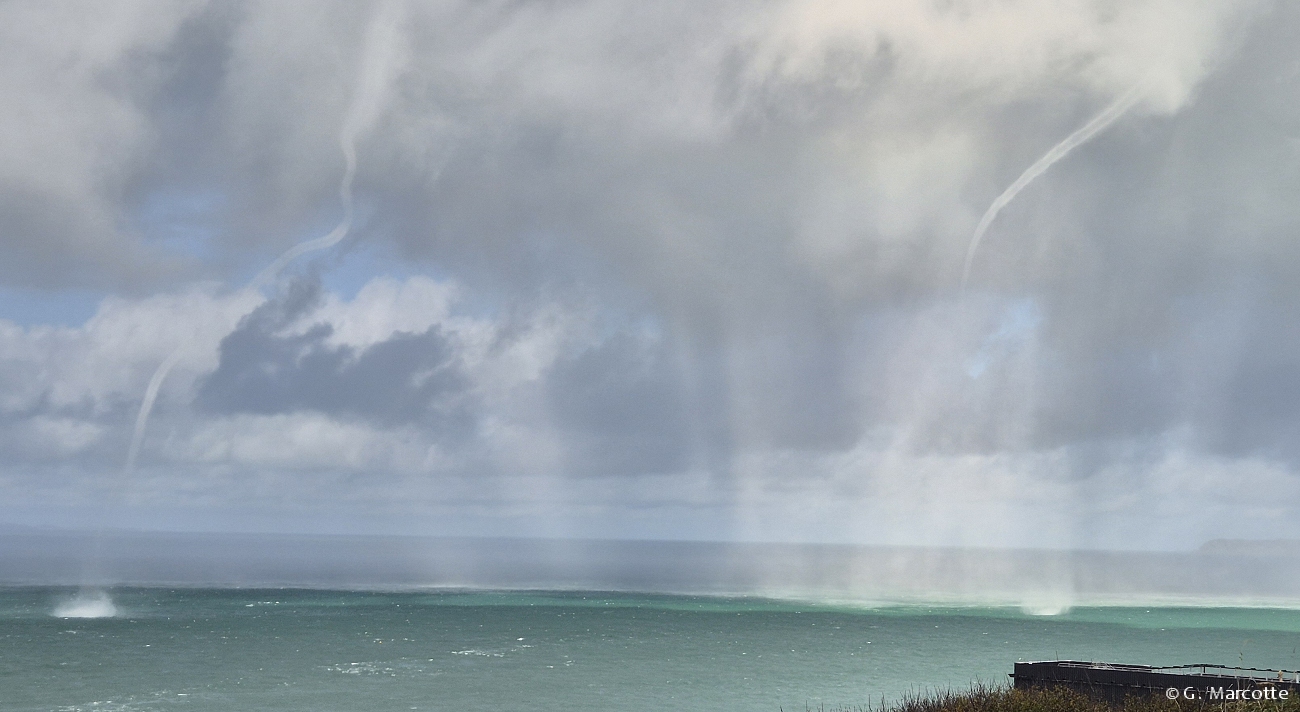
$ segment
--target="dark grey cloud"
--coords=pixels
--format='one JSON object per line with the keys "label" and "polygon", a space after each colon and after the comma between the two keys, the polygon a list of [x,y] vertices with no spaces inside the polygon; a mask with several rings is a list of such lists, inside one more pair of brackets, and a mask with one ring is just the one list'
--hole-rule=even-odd
{"label": "dark grey cloud", "polygon": [[[183,307],[159,311],[139,295],[205,278],[238,285],[287,248],[336,224],[345,138],[355,138],[358,219],[346,245],[320,262],[346,270],[379,253],[396,274],[435,273],[454,299],[430,287],[349,303],[353,272],[322,285],[302,280],[255,309],[216,288],[193,313],[221,314],[164,389],[149,456],[190,467],[317,468],[311,450],[346,441],[358,453],[401,450],[393,433],[415,433],[395,460],[356,455],[355,472],[574,474],[588,488],[604,473],[634,484],[685,472],[756,498],[770,480],[804,493],[892,491],[936,461],[968,502],[1000,472],[1024,490],[1128,478],[1150,497],[1172,484],[1178,456],[1276,484],[1300,469],[1297,301],[1300,170],[1300,8],[1269,2],[1018,3],[1011,7],[936,3],[668,2],[650,6],[611,0],[565,2],[124,4],[111,11],[1,9],[0,125],[0,283],[113,290],[122,319],[93,322],[55,338],[32,331],[0,333],[0,390],[10,442],[54,443],[84,459],[113,451],[153,369],[175,348]],[[980,214],[1027,166],[1134,86],[1142,98],[1129,113],[1036,179],[999,214],[976,252],[968,291],[958,289],[964,255]],[[317,433],[282,458],[268,429]]]}
{"label": "dark grey cloud", "polygon": [[680,379],[657,346],[624,333],[553,365],[545,377],[549,407],[574,444],[575,474],[634,474],[648,472],[677,472],[689,465],[691,443],[690,420]]}
{"label": "dark grey cloud", "polygon": [[[345,417],[369,419],[385,425],[419,423],[452,440],[472,429],[468,384],[457,363],[455,350],[436,325],[421,333],[395,333],[388,339],[360,349],[327,343],[334,329],[327,323],[310,324],[312,310],[318,306],[321,295],[319,281],[294,280],[281,296],[262,305],[242,320],[238,327],[221,341],[219,366],[201,382],[195,402],[199,407],[215,413],[279,414],[307,410]],[[289,329],[308,323],[300,334]]]}

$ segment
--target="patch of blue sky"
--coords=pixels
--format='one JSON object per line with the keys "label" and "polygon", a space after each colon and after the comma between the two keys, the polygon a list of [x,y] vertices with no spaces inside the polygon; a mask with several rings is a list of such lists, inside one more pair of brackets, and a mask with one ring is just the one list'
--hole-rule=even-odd
{"label": "patch of blue sky", "polygon": [[[340,243],[326,250],[304,254],[284,266],[279,278],[310,274],[318,275],[326,289],[348,299],[352,298],[361,288],[375,277],[385,275],[401,279],[413,272],[378,245],[372,236],[367,234],[373,211],[363,203],[357,209],[350,229]],[[342,209],[331,207],[324,210],[305,227],[295,233],[293,241],[267,238],[264,243],[275,246],[249,251],[242,259],[229,278],[231,287],[238,288],[248,284],[283,253],[298,244],[321,238],[335,229],[342,217]]]}
{"label": "patch of blue sky", "polygon": [[106,293],[92,290],[47,290],[0,286],[0,317],[24,327],[49,326],[78,327],[86,323],[97,311]]}
{"label": "patch of blue sky", "polygon": [[213,258],[213,244],[224,228],[222,214],[227,202],[226,196],[218,191],[204,190],[161,190],[148,195],[141,204],[136,216],[138,226],[147,242],[172,254],[191,258],[200,261],[207,261]]}
{"label": "patch of blue sky", "polygon": [[322,287],[345,300],[352,300],[360,290],[376,278],[386,277],[401,281],[417,275],[425,275],[442,282],[450,278],[446,274],[431,274],[428,265],[416,265],[401,259],[384,243],[359,240],[342,245],[330,254],[321,256],[317,261]]}
{"label": "patch of blue sky", "polygon": [[[166,253],[200,262],[212,259],[212,244],[221,231],[221,213],[227,201],[222,193],[211,191],[162,190],[149,194],[140,204],[134,215],[135,226],[149,245]],[[94,315],[108,292],[103,290],[75,289],[49,290],[0,285],[0,318],[27,327],[46,325],[72,327],[81,326]]]}
{"label": "patch of blue sky", "polygon": [[1034,298],[1024,298],[1013,301],[1004,311],[997,329],[984,339],[979,350],[966,364],[967,374],[973,379],[978,379],[993,362],[1004,356],[1017,345],[1027,342],[1035,333],[1043,318],[1042,311]]}

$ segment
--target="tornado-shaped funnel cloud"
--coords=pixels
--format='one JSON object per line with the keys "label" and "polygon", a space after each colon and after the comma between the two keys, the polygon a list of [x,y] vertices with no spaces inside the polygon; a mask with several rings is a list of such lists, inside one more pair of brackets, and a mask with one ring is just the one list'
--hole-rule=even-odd
{"label": "tornado-shaped funnel cloud", "polygon": [[147,387],[136,419],[132,438],[124,470],[128,474],[133,472],[147,421],[163,381],[171,369],[179,360],[183,352],[183,348],[177,348],[161,363],[152,376]]}
{"label": "tornado-shaped funnel cloud", "polygon": [[1137,86],[1129,91],[1087,123],[1054,146],[1037,161],[1029,167],[993,201],[980,220],[967,249],[961,280],[961,291],[966,291],[974,256],[985,233],[1000,211],[1027,185],[1075,148],[1083,144],[1102,131],[1124,114],[1139,100],[1140,96]]}
{"label": "tornado-shaped funnel cloud", "polygon": [[[382,7],[368,29],[365,40],[365,48],[356,91],[340,132],[340,146],[345,162],[345,170],[339,188],[339,196],[344,215],[336,227],[324,236],[304,241],[287,250],[256,275],[241,291],[257,290],[273,279],[291,262],[304,254],[333,247],[343,240],[351,229],[354,213],[352,188],[357,165],[356,138],[372,126],[385,102],[401,46],[398,35],[403,7],[400,2],[389,2]],[[149,382],[136,419],[132,439],[124,469],[127,474],[133,472],[147,423],[162,383],[184,353],[183,345],[174,350],[158,367]]]}
{"label": "tornado-shaped funnel cloud", "polygon": [[[259,289],[279,274],[282,269],[295,259],[307,253],[332,247],[346,236],[352,224],[353,212],[351,185],[355,171],[355,151],[350,142],[343,145],[347,163],[340,191],[344,212],[341,222],[326,235],[299,243],[285,252],[260,272],[240,291],[249,291]],[[128,474],[133,472],[145,429],[160,388],[170,371],[179,361],[186,347],[182,345],[174,350],[156,369],[149,382],[136,419],[132,438],[124,470]]]}
{"label": "tornado-shaped funnel cloud", "polygon": [[399,2],[390,2],[382,7],[367,31],[364,56],[359,75],[357,89],[340,133],[340,147],[345,160],[345,171],[339,187],[339,196],[344,214],[339,224],[326,235],[299,243],[286,251],[255,276],[245,289],[259,289],[275,277],[291,262],[304,254],[333,247],[345,238],[352,225],[354,210],[352,189],[357,163],[355,142],[358,135],[372,126],[386,100],[386,96],[401,47],[397,34],[403,8]]}
{"label": "tornado-shaped funnel cloud", "polygon": [[259,289],[274,278],[290,263],[302,255],[335,246],[349,233],[353,219],[353,208],[352,185],[356,166],[355,150],[351,141],[344,141],[343,148],[346,164],[345,171],[340,188],[340,199],[344,214],[339,224],[326,235],[299,243],[287,250],[254,277],[244,289],[253,290]]}

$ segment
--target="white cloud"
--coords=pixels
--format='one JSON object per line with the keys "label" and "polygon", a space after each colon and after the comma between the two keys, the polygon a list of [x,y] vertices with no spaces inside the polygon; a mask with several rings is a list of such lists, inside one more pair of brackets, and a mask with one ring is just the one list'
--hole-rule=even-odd
{"label": "white cloud", "polygon": [[6,240],[4,279],[22,284],[103,283],[106,277],[116,286],[125,285],[124,279],[146,277],[160,266],[158,256],[143,249],[130,229],[122,229],[128,217],[122,199],[134,178],[143,170],[153,147],[151,121],[145,103],[162,78],[155,60],[175,38],[178,28],[200,8],[199,4],[169,1],[137,2],[89,7],[63,2],[7,6],[0,11],[0,60],[7,68],[0,83],[0,187],[0,221]]}
{"label": "white cloud", "polygon": [[91,417],[101,415],[121,405],[122,400],[138,400],[152,371],[177,347],[185,347],[178,380],[192,379],[195,373],[214,368],[217,343],[261,297],[250,293],[219,294],[214,285],[202,285],[180,293],[159,295],[141,299],[106,297],[93,317],[80,327],[18,326],[10,322],[0,322],[0,355],[8,381],[2,401],[8,414],[43,408],[80,411]]}
{"label": "white cloud", "polygon": [[[0,14],[0,283],[110,289],[95,315],[80,327],[0,325],[0,471],[9,501],[86,497],[121,460],[145,382],[177,344],[186,347],[147,432],[136,496],[162,507],[181,500],[219,507],[254,495],[286,503],[298,490],[381,508],[453,506],[436,491],[515,518],[578,518],[660,534],[677,529],[747,537],[990,543],[1180,542],[1237,526],[1215,492],[1284,529],[1298,520],[1289,507],[1251,504],[1249,491],[1293,493],[1300,342],[1291,323],[1297,279],[1294,32],[1300,17],[1290,6],[1220,0],[674,3],[581,0],[567,3],[140,3],[99,7],[7,4]],[[276,322],[288,301],[219,287],[337,220],[342,137],[357,138],[357,241],[376,242],[415,278],[373,277],[352,298],[331,293]],[[969,295],[956,289],[970,232],[991,199],[1049,147],[1136,85],[1143,104],[1043,175],[998,217],[981,248]],[[246,389],[225,400],[202,395],[217,373]],[[356,256],[346,250],[318,257],[310,272]],[[157,204],[176,214],[174,222],[145,216]],[[198,209],[176,196],[212,196]]]}
{"label": "white cloud", "polygon": [[1098,92],[1108,101],[1137,85],[1146,86],[1154,107],[1167,113],[1177,110],[1209,71],[1225,40],[1225,30],[1251,12],[1253,5],[1219,0],[1180,2],[1157,0],[1123,3],[1096,2],[1092,0],[1008,2],[969,0],[947,3],[865,3],[837,0],[823,3],[784,2],[756,32],[760,49],[752,66],[760,80],[772,75],[790,81],[818,82],[835,73],[836,54],[880,53],[895,61],[900,79],[895,86],[949,93],[990,92],[1002,101],[1071,87]]}
{"label": "white cloud", "polygon": [[395,279],[382,277],[370,281],[349,301],[344,301],[334,294],[327,295],[324,305],[315,313],[315,317],[335,328],[328,342],[337,345],[344,344],[363,348],[387,339],[395,332],[420,333],[435,325],[454,323],[472,331],[474,324],[468,320],[452,322],[451,309],[458,296],[458,287],[451,283],[441,283],[426,277],[414,277],[400,282]]}

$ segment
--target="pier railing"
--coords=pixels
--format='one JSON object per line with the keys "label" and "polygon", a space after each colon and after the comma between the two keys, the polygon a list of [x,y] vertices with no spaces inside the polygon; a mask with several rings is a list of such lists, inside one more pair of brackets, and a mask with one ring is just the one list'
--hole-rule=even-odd
{"label": "pier railing", "polygon": [[1206,663],[1170,666],[1155,666],[1063,660],[1017,663],[1011,676],[1016,688],[1047,687],[1065,687],[1090,694],[1111,698],[1120,698],[1134,694],[1160,693],[1185,699],[1229,700],[1234,699],[1285,699],[1300,696],[1300,671],[1294,670],[1228,666]]}

